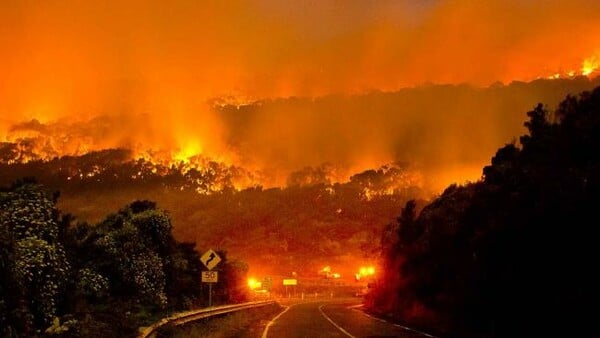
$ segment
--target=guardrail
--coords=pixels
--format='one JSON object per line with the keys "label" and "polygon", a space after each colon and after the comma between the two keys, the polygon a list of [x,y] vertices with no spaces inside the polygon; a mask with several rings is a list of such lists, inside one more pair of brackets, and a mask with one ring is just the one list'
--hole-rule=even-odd
{"label": "guardrail", "polygon": [[229,305],[199,309],[200,310],[193,310],[180,313],[164,318],[148,327],[145,328],[139,333],[138,338],[146,338],[151,336],[158,329],[162,326],[167,324],[180,325],[190,322],[213,316],[232,312],[274,304],[275,300],[267,300],[263,301],[257,301],[239,304]]}

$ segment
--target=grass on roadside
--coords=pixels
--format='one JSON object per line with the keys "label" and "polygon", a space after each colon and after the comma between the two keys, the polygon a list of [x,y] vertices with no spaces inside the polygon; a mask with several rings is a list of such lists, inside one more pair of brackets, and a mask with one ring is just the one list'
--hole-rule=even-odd
{"label": "grass on roadside", "polygon": [[208,318],[179,326],[171,326],[167,325],[159,329],[156,337],[168,337],[172,338],[195,337],[220,338],[236,337],[246,338],[261,337],[263,331],[267,323],[275,316],[284,309],[277,303],[253,309],[243,310],[219,316]]}

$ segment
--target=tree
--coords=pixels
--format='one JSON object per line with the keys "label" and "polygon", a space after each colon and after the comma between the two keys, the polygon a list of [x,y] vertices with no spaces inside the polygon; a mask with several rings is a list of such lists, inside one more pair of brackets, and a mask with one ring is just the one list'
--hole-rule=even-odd
{"label": "tree", "polygon": [[0,267],[3,276],[0,280],[0,320],[4,320],[3,330],[16,331],[23,335],[32,334],[35,328],[42,328],[50,324],[59,311],[58,307],[70,268],[63,246],[58,236],[59,230],[56,211],[53,200],[37,185],[24,182],[20,182],[6,191],[0,192],[0,239],[1,243],[0,256]]}
{"label": "tree", "polygon": [[219,282],[213,288],[215,302],[226,303],[238,303],[246,301],[248,299],[247,286],[247,280],[248,264],[238,260],[229,260],[228,257],[227,252],[223,250],[218,250],[217,254],[221,257],[221,261],[218,267],[216,268],[219,272]]}
{"label": "tree", "polygon": [[[447,335],[506,337],[517,335],[556,335],[594,337],[600,334],[592,314],[587,310],[600,300],[600,278],[589,268],[596,265],[597,248],[594,226],[599,223],[597,208],[600,198],[600,87],[577,97],[567,97],[552,116],[540,104],[527,114],[529,118],[525,125],[530,132],[520,138],[521,146],[512,144],[499,149],[489,166],[485,167],[483,180],[463,186],[452,186],[420,212],[416,218],[408,205],[402,212],[396,245],[391,249],[387,265],[404,259],[400,269],[387,278],[397,287],[380,290],[383,294],[374,300],[394,299],[396,303],[386,307],[401,319],[428,326]],[[432,318],[421,314],[418,318],[410,317],[412,303],[403,302],[399,295],[412,295],[420,305],[436,316]],[[393,278],[399,274],[409,282],[396,283]]]}
{"label": "tree", "polygon": [[414,243],[422,234],[422,229],[420,229],[418,223],[417,225],[415,221],[416,217],[416,202],[413,200],[409,200],[405,205],[398,220],[398,232],[397,236],[400,241],[401,242],[397,244],[401,247]]}

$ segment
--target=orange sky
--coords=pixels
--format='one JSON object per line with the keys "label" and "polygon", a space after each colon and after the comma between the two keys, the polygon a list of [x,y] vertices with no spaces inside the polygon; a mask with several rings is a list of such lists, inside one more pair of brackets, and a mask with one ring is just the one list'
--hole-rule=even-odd
{"label": "orange sky", "polygon": [[374,89],[392,90],[425,82],[444,83],[466,82],[486,85],[496,81],[526,80],[560,71],[579,70],[584,59],[600,53],[600,2],[588,0],[544,1],[300,1],[294,3],[275,1],[170,1],[168,5],[161,1],[62,1],[8,1],[0,2],[0,73],[2,77],[0,92],[4,113],[19,117],[28,117],[43,112],[52,117],[70,115],[74,109],[83,114],[118,110],[183,109],[201,104],[206,98],[227,94],[243,94],[260,97],[307,96],[336,92],[357,92]]}
{"label": "orange sky", "polygon": [[485,86],[497,81],[527,80],[575,71],[579,75],[584,60],[600,61],[600,2],[591,0],[523,1],[434,1],[252,1],[27,1],[5,0],[0,2],[0,138],[9,139],[10,125],[35,118],[43,123],[80,120],[85,122],[102,115],[108,129],[127,126],[91,148],[119,146],[176,149],[175,153],[200,152],[226,157],[229,150],[223,141],[224,125],[206,105],[206,100],[223,95],[258,98],[323,95],[330,93],[360,93],[376,89],[389,91],[425,83],[467,83]]}

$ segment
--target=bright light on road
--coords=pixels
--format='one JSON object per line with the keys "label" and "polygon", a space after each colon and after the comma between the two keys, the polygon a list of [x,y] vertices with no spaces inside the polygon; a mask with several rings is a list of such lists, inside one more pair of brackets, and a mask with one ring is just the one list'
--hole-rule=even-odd
{"label": "bright light on road", "polygon": [[363,278],[364,277],[370,276],[374,276],[375,274],[375,267],[371,266],[367,266],[365,267],[361,267],[359,270],[359,272],[355,274],[355,278],[357,281]]}
{"label": "bright light on road", "polygon": [[262,287],[262,282],[260,282],[253,278],[248,278],[248,287],[253,290],[256,289],[258,289]]}

